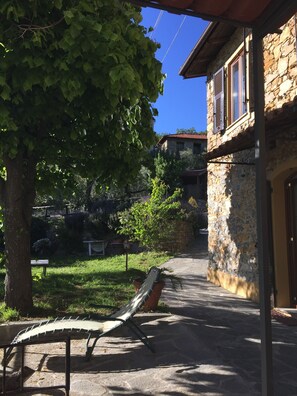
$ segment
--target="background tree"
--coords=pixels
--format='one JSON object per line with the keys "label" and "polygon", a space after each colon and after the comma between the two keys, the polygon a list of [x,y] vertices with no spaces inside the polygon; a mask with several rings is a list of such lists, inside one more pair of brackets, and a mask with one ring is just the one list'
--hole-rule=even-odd
{"label": "background tree", "polygon": [[180,157],[178,153],[171,153],[165,150],[159,150],[154,160],[155,172],[155,176],[165,184],[168,188],[169,193],[172,193],[176,188],[180,188],[182,184],[181,177],[182,172],[185,168],[185,163]]}
{"label": "background tree", "polygon": [[201,131],[197,132],[194,127],[190,127],[192,128],[184,128],[176,129],[176,134],[205,134],[208,132],[206,131]]}
{"label": "background tree", "polygon": [[198,169],[203,169],[207,167],[207,164],[205,158],[205,154],[206,152],[198,154],[194,154],[192,149],[187,149],[180,152],[180,158],[183,164],[184,168],[183,170],[188,170],[193,169],[197,170]]}
{"label": "background tree", "polygon": [[7,305],[24,313],[32,308],[32,293],[30,259],[30,226],[37,185],[40,191],[48,190],[58,183],[64,183],[71,180],[73,174],[79,174],[84,177],[99,177],[104,181],[112,179],[125,180],[127,173],[138,172],[138,164],[143,152],[153,142],[152,119],[154,112],[150,103],[156,100],[161,89],[162,79],[160,63],[155,59],[156,44],[145,36],[146,30],[138,24],[141,20],[139,9],[115,0],[44,0],[14,1],[2,0],[0,7],[0,158],[2,169],[0,184],[1,204],[4,210],[5,251],[6,255],[5,300]]}

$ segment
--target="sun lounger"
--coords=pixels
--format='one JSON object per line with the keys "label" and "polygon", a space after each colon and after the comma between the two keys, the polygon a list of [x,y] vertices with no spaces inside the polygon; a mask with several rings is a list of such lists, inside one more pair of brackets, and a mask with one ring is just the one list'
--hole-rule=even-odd
{"label": "sun lounger", "polygon": [[120,326],[127,325],[138,338],[153,352],[153,347],[145,334],[135,322],[133,316],[144,304],[147,299],[150,295],[155,282],[157,281],[160,273],[160,269],[156,267],[152,267],[140,289],[128,303],[121,308],[108,315],[96,315],[92,318],[70,317],[57,318],[53,320],[44,321],[31,327],[26,328],[18,333],[11,343],[12,348],[16,345],[30,341],[46,338],[50,339],[52,335],[56,337],[59,333],[63,338],[66,335],[73,337],[79,334],[87,334],[86,358],[89,359],[99,338],[111,333],[114,330]]}
{"label": "sun lounger", "polygon": [[[114,330],[120,326],[127,325],[136,336],[154,353],[151,343],[146,335],[133,319],[133,315],[140,309],[151,294],[154,284],[158,280],[160,272],[159,268],[153,267],[139,290],[129,302],[121,308],[108,315],[96,315],[92,318],[76,317],[69,317],[57,318],[53,320],[43,321],[37,324],[22,330],[16,335],[9,345],[0,345],[4,352],[4,357],[2,361],[3,373],[3,386],[1,394],[6,394],[5,388],[6,368],[14,347],[22,347],[22,355],[24,355],[25,346],[32,344],[57,342],[60,340],[66,342],[65,361],[65,376],[66,380],[65,385],[48,387],[43,389],[52,389],[64,387],[68,396],[70,385],[70,342],[71,338],[77,338],[83,336],[87,336],[86,351],[86,358],[90,359],[98,339],[109,334]],[[21,389],[26,390],[23,387],[23,380],[21,380]],[[22,359],[22,372],[23,370],[24,356]]]}

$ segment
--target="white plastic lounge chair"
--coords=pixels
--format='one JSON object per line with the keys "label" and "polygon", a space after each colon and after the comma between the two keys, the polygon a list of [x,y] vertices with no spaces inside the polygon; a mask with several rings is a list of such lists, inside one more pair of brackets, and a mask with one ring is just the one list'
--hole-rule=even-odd
{"label": "white plastic lounge chair", "polygon": [[144,304],[150,295],[152,291],[154,284],[158,279],[161,270],[156,267],[152,267],[138,292],[134,296],[126,305],[107,316],[95,315],[92,319],[79,317],[74,318],[70,317],[57,318],[53,320],[43,321],[33,326],[24,329],[17,334],[11,343],[11,351],[14,346],[34,342],[38,342],[38,340],[50,339],[59,335],[63,337],[67,336],[74,337],[79,334],[87,334],[86,354],[86,358],[90,359],[98,339],[110,333],[120,326],[127,325],[138,338],[153,352],[155,352],[149,340],[145,334],[135,322],[132,317]]}

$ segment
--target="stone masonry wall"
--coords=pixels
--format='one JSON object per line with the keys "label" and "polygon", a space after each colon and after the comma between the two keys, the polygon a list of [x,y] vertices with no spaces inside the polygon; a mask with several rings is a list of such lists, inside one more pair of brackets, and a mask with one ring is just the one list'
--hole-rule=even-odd
{"label": "stone masonry wall", "polygon": [[[255,194],[255,167],[252,165],[237,165],[209,164],[208,169],[208,207],[209,241],[209,266],[214,270],[220,270],[242,278],[249,282],[257,282],[256,251],[256,217]],[[222,161],[253,162],[254,156],[254,150],[246,150],[242,152],[220,158]]]}
{"label": "stone masonry wall", "polygon": [[168,235],[168,237],[165,241],[160,244],[160,248],[163,250],[168,251],[173,253],[185,251],[187,246],[193,241],[194,237],[193,228],[192,224],[186,221],[177,221],[174,227],[174,231],[172,235]]}
{"label": "stone masonry wall", "polygon": [[[276,140],[274,147],[268,151],[267,156],[267,178],[272,179],[274,175],[277,170],[281,169],[284,164],[297,159],[297,141],[292,139],[288,129],[288,135],[282,133],[281,138]],[[293,126],[292,131],[297,130]]]}
{"label": "stone masonry wall", "polygon": [[176,143],[179,142],[183,142],[184,144],[184,150],[189,150],[193,151],[193,146],[195,143],[200,144],[201,144],[201,151],[204,151],[206,148],[206,140],[201,140],[181,139],[177,139],[171,138],[167,140],[167,144],[166,149],[171,152],[175,153],[177,149]]}
{"label": "stone masonry wall", "polygon": [[296,35],[294,18],[292,18],[281,28],[282,32],[281,34],[271,34],[265,37],[264,42],[264,59],[265,81],[265,106],[267,111],[282,107],[282,105],[290,101],[292,101],[297,94],[297,58]]}
{"label": "stone masonry wall", "polygon": [[[256,284],[258,276],[256,258],[256,216],[255,193],[255,166],[213,164],[208,164],[208,205],[210,270],[217,270]],[[293,18],[282,27],[282,33],[269,35],[264,39],[265,95],[265,108],[267,112],[281,107],[286,103],[292,101],[297,94],[297,58],[294,20]],[[238,29],[232,38],[219,53],[217,57],[209,66],[207,87],[208,109],[208,151],[210,151],[243,131],[254,123],[254,113],[250,112],[228,128],[222,133],[213,134],[213,86],[212,75],[230,59],[240,46],[243,39],[242,29]],[[296,157],[297,153],[297,143],[277,139],[275,148],[269,151],[267,172],[271,173],[286,159]],[[254,150],[247,150],[217,159],[221,161],[240,162],[254,162]],[[249,40],[246,48],[249,50]]]}

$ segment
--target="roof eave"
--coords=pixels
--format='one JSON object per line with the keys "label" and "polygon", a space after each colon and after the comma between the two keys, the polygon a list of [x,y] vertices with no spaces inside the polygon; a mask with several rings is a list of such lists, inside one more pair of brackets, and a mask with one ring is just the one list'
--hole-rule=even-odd
{"label": "roof eave", "polygon": [[186,76],[187,71],[195,58],[205,44],[207,40],[211,35],[215,28],[219,22],[210,22],[206,29],[187,58],[183,65],[181,67],[179,71],[179,75],[183,76],[184,78],[188,78],[201,77],[206,75],[206,72],[197,74],[190,77]]}

